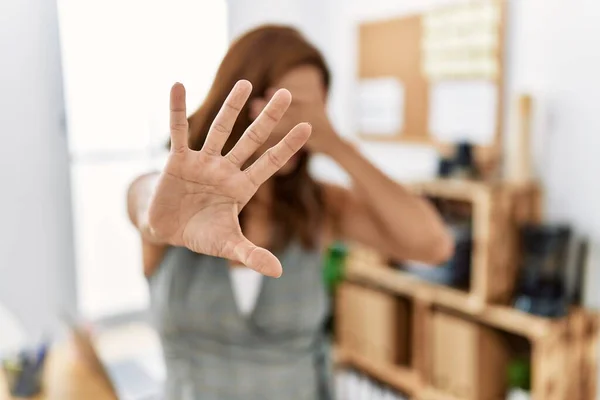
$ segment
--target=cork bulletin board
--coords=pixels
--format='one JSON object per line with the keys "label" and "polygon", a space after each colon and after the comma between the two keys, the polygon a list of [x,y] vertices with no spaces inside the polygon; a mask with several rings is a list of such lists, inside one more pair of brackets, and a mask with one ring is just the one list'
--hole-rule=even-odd
{"label": "cork bulletin board", "polygon": [[[385,127],[370,123],[368,114],[359,124],[360,136],[366,140],[400,141],[436,145],[444,147],[465,139],[475,144],[478,149],[497,151],[501,145],[503,89],[503,58],[506,6],[504,0],[482,0],[437,8],[419,14],[363,23],[358,26],[358,55],[359,109],[371,107],[371,121],[386,119]],[[373,103],[378,101],[389,110],[377,110]],[[391,90],[391,85],[400,88]],[[394,118],[395,110],[399,116]]]}

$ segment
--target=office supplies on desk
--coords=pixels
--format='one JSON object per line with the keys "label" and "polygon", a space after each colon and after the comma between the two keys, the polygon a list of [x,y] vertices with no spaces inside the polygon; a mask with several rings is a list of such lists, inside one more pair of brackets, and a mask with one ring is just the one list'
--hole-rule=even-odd
{"label": "office supplies on desk", "polygon": [[38,394],[42,391],[42,378],[47,352],[48,344],[44,342],[36,348],[23,350],[16,354],[7,356],[2,361],[2,366],[10,392],[12,396],[25,398],[34,396]]}
{"label": "office supplies on desk", "polygon": [[39,368],[44,364],[47,354],[48,350],[48,346],[49,347],[47,343],[43,343],[39,348],[37,352],[36,366]]}

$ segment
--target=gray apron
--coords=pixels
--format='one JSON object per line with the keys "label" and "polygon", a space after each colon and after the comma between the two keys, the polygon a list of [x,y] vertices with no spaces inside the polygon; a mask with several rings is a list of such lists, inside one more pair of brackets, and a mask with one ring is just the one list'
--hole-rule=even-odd
{"label": "gray apron", "polygon": [[323,327],[329,304],[322,277],[322,260],[320,252],[307,250],[293,243],[287,250],[277,255],[283,264],[284,274],[278,279],[265,277],[253,312],[245,318],[239,313],[235,300],[226,260],[194,253],[184,248],[171,248],[153,276],[149,279],[153,317],[161,338],[167,369],[167,386],[165,395],[168,400],[281,400],[331,400],[333,383],[327,339],[323,336]]}

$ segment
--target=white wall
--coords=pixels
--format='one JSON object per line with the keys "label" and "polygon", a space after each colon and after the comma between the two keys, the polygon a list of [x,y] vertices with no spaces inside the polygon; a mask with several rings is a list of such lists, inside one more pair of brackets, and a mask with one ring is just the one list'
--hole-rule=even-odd
{"label": "white wall", "polygon": [[550,220],[567,221],[573,224],[579,233],[590,238],[592,243],[591,263],[586,282],[586,305],[600,308],[600,194],[600,183],[597,178],[597,173],[600,169],[600,159],[597,155],[600,148],[600,114],[597,106],[600,102],[600,48],[597,41],[600,36],[600,3],[593,0],[583,0],[569,4],[560,0],[529,0],[516,3],[512,14],[515,24],[512,40],[514,51],[509,83],[511,91],[528,90],[539,98],[534,138],[536,168],[546,190],[547,215]]}
{"label": "white wall", "polygon": [[329,46],[329,38],[330,30],[328,26],[329,22],[325,19],[328,15],[324,12],[323,1],[315,0],[294,0],[290,1],[272,0],[259,0],[255,1],[241,0],[227,0],[229,17],[229,32],[232,39],[259,25],[272,23],[292,25],[302,31],[320,50],[326,50]]}
{"label": "white wall", "polygon": [[72,235],[67,151],[65,129],[63,125],[63,106],[56,10],[55,0],[0,1],[0,52],[2,59],[0,66],[0,209],[0,300],[20,318],[30,334],[35,335],[49,327],[62,307],[74,306],[72,275],[66,273],[73,270]]}

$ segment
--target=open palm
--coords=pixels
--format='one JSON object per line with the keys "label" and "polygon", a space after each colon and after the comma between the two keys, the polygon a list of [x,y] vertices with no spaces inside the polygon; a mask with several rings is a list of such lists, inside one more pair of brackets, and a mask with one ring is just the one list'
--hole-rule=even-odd
{"label": "open palm", "polygon": [[279,90],[229,153],[223,157],[221,152],[241,109],[247,101],[252,89],[249,81],[239,81],[232,90],[211,126],[205,144],[199,152],[188,148],[188,128],[185,101],[185,90],[182,84],[175,84],[171,90],[171,151],[165,168],[161,174],[149,208],[148,220],[150,228],[156,236],[175,246],[184,246],[195,252],[229,259],[243,264],[265,275],[277,277],[282,273],[281,264],[272,253],[251,243],[241,232],[238,215],[260,186],[289,160],[307,141],[311,132],[311,125],[304,123],[296,125],[278,144],[267,151],[246,170],[241,168],[266,140],[291,103],[291,94],[285,89]]}

